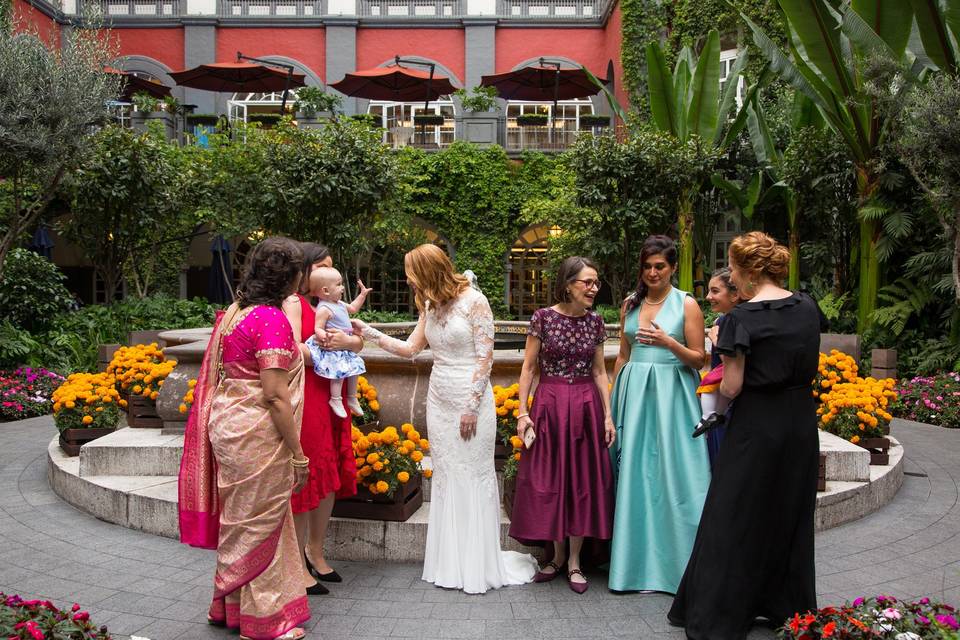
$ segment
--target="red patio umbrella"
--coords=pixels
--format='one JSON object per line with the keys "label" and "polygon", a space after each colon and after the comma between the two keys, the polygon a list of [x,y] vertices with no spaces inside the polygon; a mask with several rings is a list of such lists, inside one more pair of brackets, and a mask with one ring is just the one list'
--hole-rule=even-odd
{"label": "red patio umbrella", "polygon": [[289,88],[305,86],[305,75],[293,72],[294,66],[245,56],[238,51],[237,62],[204,64],[185,70],[169,74],[179,85],[213,92],[269,92],[282,91],[281,115],[284,111]]}
{"label": "red patio umbrella", "polygon": [[504,73],[484,76],[481,80],[481,86],[494,87],[504,100],[545,101],[555,102],[562,100],[590,97],[601,91],[582,68],[561,68],[559,63],[546,61],[541,57],[539,66],[531,66]]}
{"label": "red patio umbrella", "polygon": [[[453,93],[455,89],[448,77],[434,74],[435,64],[403,59],[395,56],[395,66],[358,71],[347,73],[343,79],[329,86],[348,96],[368,99],[401,102],[425,101],[425,109],[431,101],[437,100],[441,96]],[[401,63],[429,66],[430,71],[423,71],[402,67]]]}
{"label": "red patio umbrella", "polygon": [[104,67],[105,72],[111,74],[120,75],[124,77],[125,83],[121,97],[126,100],[130,100],[134,94],[142,91],[147,93],[155,98],[161,99],[171,95],[170,88],[156,81],[143,78],[126,71],[110,67]]}

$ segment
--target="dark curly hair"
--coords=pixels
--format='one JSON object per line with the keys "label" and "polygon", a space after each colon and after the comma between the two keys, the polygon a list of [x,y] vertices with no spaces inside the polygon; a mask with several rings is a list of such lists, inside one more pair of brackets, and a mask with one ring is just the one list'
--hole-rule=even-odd
{"label": "dark curly hair", "polygon": [[266,238],[254,247],[247,256],[240,284],[237,290],[237,302],[241,308],[254,305],[263,305],[279,307],[287,296],[294,292],[297,278],[302,271],[303,253],[298,242],[285,237],[276,236]]}
{"label": "dark curly hair", "polygon": [[300,293],[305,295],[309,289],[309,276],[314,264],[323,260],[330,256],[330,252],[328,248],[321,244],[313,242],[301,242],[299,243],[303,256],[303,270],[299,290]]}
{"label": "dark curly hair", "polygon": [[662,255],[670,266],[676,267],[678,260],[678,252],[675,242],[666,235],[651,235],[644,241],[639,260],[639,275],[636,289],[626,300],[626,311],[628,312],[639,306],[646,296],[648,287],[643,280],[643,263],[652,256]]}

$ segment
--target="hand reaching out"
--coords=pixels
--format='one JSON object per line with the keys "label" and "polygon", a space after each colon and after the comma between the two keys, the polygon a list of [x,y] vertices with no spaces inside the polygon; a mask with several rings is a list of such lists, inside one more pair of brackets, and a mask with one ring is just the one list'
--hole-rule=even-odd
{"label": "hand reaching out", "polygon": [[365,298],[369,293],[373,291],[373,289],[365,286],[362,280],[358,278],[357,283],[358,289],[358,293],[357,298]]}

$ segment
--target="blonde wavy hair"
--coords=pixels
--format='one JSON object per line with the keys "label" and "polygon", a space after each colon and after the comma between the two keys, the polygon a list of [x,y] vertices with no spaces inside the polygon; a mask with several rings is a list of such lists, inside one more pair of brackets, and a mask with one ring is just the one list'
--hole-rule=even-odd
{"label": "blonde wavy hair", "polygon": [[730,244],[729,256],[732,263],[753,277],[764,276],[779,285],[787,276],[789,271],[790,251],[768,234],[758,231],[754,231],[736,237]]}
{"label": "blonde wavy hair", "polygon": [[444,306],[455,299],[470,286],[466,277],[455,272],[452,261],[442,249],[432,244],[422,244],[413,249],[404,256],[404,266],[407,277],[414,290],[416,305],[421,312],[427,310],[428,304],[436,309]]}

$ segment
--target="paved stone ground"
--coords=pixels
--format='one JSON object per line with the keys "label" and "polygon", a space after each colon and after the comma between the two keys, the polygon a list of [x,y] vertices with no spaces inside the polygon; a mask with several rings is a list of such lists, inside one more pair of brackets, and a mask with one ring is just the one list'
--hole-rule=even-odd
{"label": "paved stone ground", "polygon": [[[0,591],[50,599],[62,605],[77,601],[119,638],[128,634],[152,639],[235,639],[232,633],[205,625],[205,610],[212,593],[213,552],[189,548],[170,540],[104,523],[63,503],[47,486],[45,450],[52,430],[48,417],[0,425],[0,534]],[[591,575],[592,587],[583,597],[573,594],[563,582],[502,589],[478,597],[436,588],[420,581],[418,565],[337,562],[345,583],[334,585],[331,595],[311,598],[313,617],[308,624],[309,638],[342,639],[413,637],[426,638],[584,638],[588,637],[683,638],[682,632],[667,625],[665,614],[671,598],[660,594],[613,595],[604,588],[604,574]],[[821,605],[840,602],[862,594],[886,593],[899,597],[927,595],[954,603],[960,602],[960,511],[957,488],[960,477],[960,432],[899,421],[892,433],[905,444],[907,478],[894,501],[870,517],[817,535],[818,591]],[[770,631],[755,628],[750,639],[774,637]]]}

